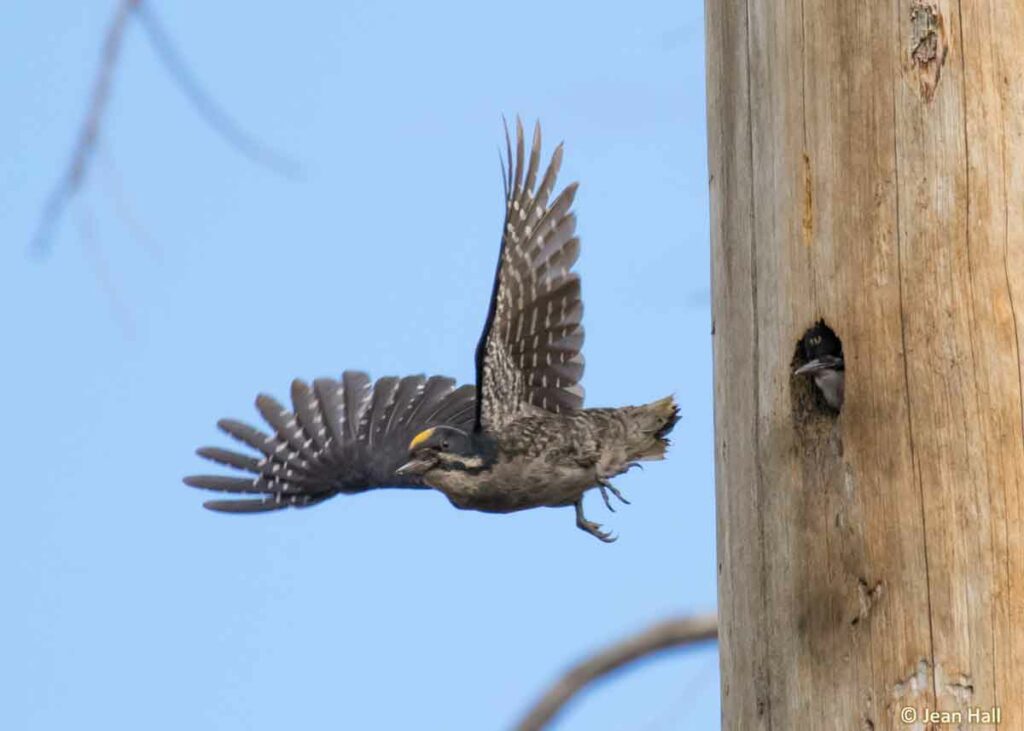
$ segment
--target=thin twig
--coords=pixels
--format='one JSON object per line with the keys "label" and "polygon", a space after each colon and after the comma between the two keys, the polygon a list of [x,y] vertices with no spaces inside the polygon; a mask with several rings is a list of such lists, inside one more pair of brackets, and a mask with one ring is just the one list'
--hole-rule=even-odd
{"label": "thin twig", "polygon": [[717,618],[713,616],[700,616],[674,619],[660,622],[637,634],[620,641],[581,661],[571,668],[541,696],[516,727],[516,731],[542,731],[577,693],[596,680],[636,660],[669,649],[715,639],[717,635]]}
{"label": "thin twig", "polygon": [[114,213],[124,226],[129,235],[155,258],[159,259],[162,255],[162,248],[158,242],[141,223],[135,214],[112,156],[109,145],[103,143],[102,138],[97,146],[100,170],[102,174],[100,179],[106,193],[112,201]]}
{"label": "thin twig", "polygon": [[301,174],[298,164],[261,144],[245,133],[212,99],[199,85],[149,6],[141,0],[121,0],[107,29],[99,67],[92,90],[86,115],[80,130],[68,167],[46,200],[30,248],[38,254],[47,254],[51,244],[53,230],[71,199],[78,193],[89,173],[98,143],[125,32],[132,15],[142,23],[151,44],[165,68],[205,122],[215,129],[226,142],[252,161],[286,177],[295,178]]}
{"label": "thin twig", "polygon": [[679,727],[679,719],[689,715],[685,709],[693,707],[706,691],[709,684],[713,684],[716,679],[715,671],[718,666],[718,657],[716,653],[707,655],[702,662],[698,664],[684,680],[680,676],[681,684],[672,692],[676,697],[638,725],[635,731],[655,731],[662,729]]}
{"label": "thin twig", "polygon": [[95,230],[95,221],[91,209],[83,204],[77,220],[80,237],[86,257],[100,286],[101,291],[106,298],[112,314],[120,327],[124,336],[130,340],[134,338],[135,331],[133,319],[130,312],[123,302],[120,296],[98,241]]}
{"label": "thin twig", "polygon": [[252,161],[286,177],[297,178],[301,176],[301,168],[296,162],[260,143],[246,133],[241,128],[200,86],[195,75],[191,72],[152,9],[149,5],[140,5],[136,16],[147,34],[151,44],[165,68],[199,114],[226,142]]}
{"label": "thin twig", "polygon": [[46,253],[49,247],[52,230],[68,202],[79,190],[88,171],[90,161],[94,153],[103,117],[107,107],[112,81],[129,16],[142,0],[122,0],[118,7],[106,33],[101,59],[100,68],[95,80],[85,121],[80,130],[69,167],[49,196],[45,205],[35,234],[32,240],[32,249],[38,253]]}

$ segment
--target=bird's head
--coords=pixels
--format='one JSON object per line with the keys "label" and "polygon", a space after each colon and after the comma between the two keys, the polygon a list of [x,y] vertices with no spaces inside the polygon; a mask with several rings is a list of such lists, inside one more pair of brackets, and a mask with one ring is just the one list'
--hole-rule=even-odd
{"label": "bird's head", "polygon": [[482,465],[483,461],[472,434],[450,426],[438,426],[423,430],[414,436],[408,447],[408,461],[396,470],[398,475],[421,475],[433,469],[472,469]]}
{"label": "bird's head", "polygon": [[844,366],[842,344],[832,329],[820,321],[807,332],[801,341],[800,346],[802,353],[803,364],[794,370],[794,375],[801,375],[814,376],[826,370],[842,370]]}
{"label": "bird's head", "polygon": [[832,330],[821,321],[805,334],[800,344],[800,348],[803,364],[793,370],[794,375],[812,378],[828,404],[834,409],[839,410],[844,400],[845,382],[845,365],[841,342]]}

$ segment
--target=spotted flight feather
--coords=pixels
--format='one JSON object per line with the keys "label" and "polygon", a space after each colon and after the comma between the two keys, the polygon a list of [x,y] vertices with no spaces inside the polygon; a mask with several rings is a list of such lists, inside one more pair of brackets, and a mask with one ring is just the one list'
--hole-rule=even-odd
{"label": "spotted flight feather", "polygon": [[201,447],[196,454],[215,463],[239,470],[248,476],[200,475],[185,477],[185,484],[213,491],[261,495],[258,499],[215,500],[204,503],[207,508],[223,512],[257,512],[313,505],[340,493],[355,493],[381,487],[424,487],[420,477],[394,474],[407,458],[408,444],[417,433],[432,426],[447,425],[469,430],[475,417],[476,391],[472,384],[456,388],[454,379],[438,376],[383,377],[373,384],[365,373],[346,370],[341,379],[317,378],[311,387],[300,379],[292,382],[292,411],[264,393],[256,398],[256,407],[273,432],[269,434],[237,420],[223,419],[217,423],[221,430],[257,453],[253,455],[217,447]]}
{"label": "spotted flight feather", "polygon": [[526,157],[522,122],[516,119],[515,154],[506,126],[506,155],[503,164],[506,210],[500,254],[486,323],[477,348],[476,359],[478,393],[476,429],[497,430],[533,406],[558,414],[579,410],[583,404],[582,374],[584,369],[582,316],[583,312],[579,276],[571,270],[579,255],[579,239],[575,236],[576,218],[571,210],[578,184],[570,184],[550,202],[562,160],[562,145],[555,148],[548,166],[537,185],[541,152],[541,130],[536,124],[529,156]]}

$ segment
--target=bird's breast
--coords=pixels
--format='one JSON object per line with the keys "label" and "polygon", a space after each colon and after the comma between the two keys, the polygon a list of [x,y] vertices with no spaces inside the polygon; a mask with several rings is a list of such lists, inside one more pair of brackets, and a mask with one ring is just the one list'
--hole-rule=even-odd
{"label": "bird's breast", "polygon": [[597,483],[594,467],[584,467],[574,464],[553,464],[549,461],[526,458],[519,458],[496,464],[476,474],[459,470],[432,470],[425,475],[426,483],[444,493],[455,506],[464,509],[503,513],[545,506],[556,507],[574,504],[585,490]]}

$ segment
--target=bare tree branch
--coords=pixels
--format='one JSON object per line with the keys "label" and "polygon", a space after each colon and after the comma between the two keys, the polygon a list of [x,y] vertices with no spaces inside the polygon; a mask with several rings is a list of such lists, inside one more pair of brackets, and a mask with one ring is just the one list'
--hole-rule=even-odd
{"label": "bare tree branch", "polygon": [[137,17],[147,34],[151,44],[165,68],[200,116],[230,145],[253,162],[288,178],[298,178],[301,174],[301,168],[296,162],[262,144],[244,132],[241,128],[200,86],[196,77],[190,70],[149,5],[139,5]]}
{"label": "bare tree branch", "polygon": [[95,150],[103,116],[106,110],[114,71],[116,66],[129,16],[138,6],[141,0],[122,0],[108,28],[104,43],[99,72],[96,77],[90,99],[89,107],[67,170],[47,199],[36,233],[32,241],[32,249],[39,253],[45,253],[49,246],[51,231],[66,205],[79,189],[88,170],[89,163]]}
{"label": "bare tree branch", "polygon": [[51,243],[52,231],[70,200],[77,194],[90,170],[97,147],[125,32],[131,15],[140,21],[152,46],[166,69],[203,120],[222,136],[226,142],[252,161],[284,176],[294,178],[301,174],[298,164],[258,142],[248,135],[203,91],[148,5],[139,0],[121,0],[107,29],[100,63],[91,94],[87,112],[67,169],[46,200],[31,246],[36,253],[45,254]]}
{"label": "bare tree branch", "polygon": [[717,618],[711,615],[679,618],[660,622],[638,633],[603,649],[573,666],[543,694],[516,727],[516,731],[542,731],[560,712],[573,697],[591,683],[616,670],[641,658],[666,650],[717,638]]}

